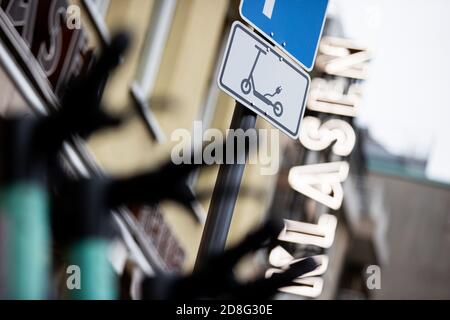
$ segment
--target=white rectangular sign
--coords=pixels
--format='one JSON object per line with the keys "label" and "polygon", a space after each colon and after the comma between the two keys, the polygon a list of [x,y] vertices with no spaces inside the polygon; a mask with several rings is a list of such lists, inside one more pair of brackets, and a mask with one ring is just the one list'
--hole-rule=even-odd
{"label": "white rectangular sign", "polygon": [[306,100],[310,82],[309,75],[275,50],[274,47],[239,22],[233,22],[230,35],[218,79],[218,85],[226,93],[267,120],[275,126],[294,139],[298,138],[300,122],[304,113]]}

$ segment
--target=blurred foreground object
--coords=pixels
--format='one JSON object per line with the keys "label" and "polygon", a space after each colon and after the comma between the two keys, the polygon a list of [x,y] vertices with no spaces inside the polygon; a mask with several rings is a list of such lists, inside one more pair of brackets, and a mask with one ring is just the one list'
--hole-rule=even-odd
{"label": "blurred foreground object", "polygon": [[241,299],[268,299],[274,294],[278,288],[288,285],[294,279],[315,269],[317,266],[314,260],[309,258],[292,265],[282,273],[272,275],[268,280],[263,277],[244,284],[238,282],[233,274],[233,269],[241,258],[264,247],[266,243],[274,240],[282,230],[284,226],[278,221],[270,220],[259,229],[245,238],[241,243],[219,255],[213,256],[194,273],[186,277],[166,275],[145,279],[142,285],[142,293],[143,299]]}
{"label": "blurred foreground object", "polygon": [[2,155],[0,161],[0,181],[1,185],[0,198],[1,215],[5,225],[6,235],[2,235],[2,242],[6,244],[1,253],[1,260],[5,261],[2,281],[6,287],[4,295],[10,299],[46,299],[49,293],[50,238],[49,221],[49,197],[47,192],[48,166],[57,154],[65,140],[76,134],[86,136],[100,128],[119,124],[118,120],[110,117],[100,110],[101,94],[110,72],[119,64],[121,57],[128,45],[128,36],[120,33],[113,41],[87,75],[76,80],[65,93],[61,110],[47,117],[21,117],[10,119],[0,119],[0,138],[2,142]]}

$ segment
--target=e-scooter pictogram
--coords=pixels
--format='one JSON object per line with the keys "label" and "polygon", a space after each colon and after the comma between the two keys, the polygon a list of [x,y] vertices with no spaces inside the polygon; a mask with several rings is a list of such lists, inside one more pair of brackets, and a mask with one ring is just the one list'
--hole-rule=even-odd
{"label": "e-scooter pictogram", "polygon": [[256,58],[248,78],[243,79],[241,83],[241,89],[244,94],[249,94],[253,89],[253,93],[255,97],[256,97],[268,105],[273,107],[275,115],[279,117],[283,114],[283,105],[278,101],[274,102],[269,99],[281,93],[282,89],[282,86],[277,87],[273,94],[262,94],[258,92],[255,86],[255,82],[253,76],[254,71],[261,54],[262,53],[266,55],[265,49],[260,48],[257,44],[255,47],[258,51]]}

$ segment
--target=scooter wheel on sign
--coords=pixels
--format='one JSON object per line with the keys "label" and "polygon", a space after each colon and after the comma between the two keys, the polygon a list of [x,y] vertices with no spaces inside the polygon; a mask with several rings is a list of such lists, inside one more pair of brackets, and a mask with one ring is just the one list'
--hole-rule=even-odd
{"label": "scooter wheel on sign", "polygon": [[274,105],[274,112],[276,116],[280,117],[283,113],[283,107],[281,103],[280,102],[276,102]]}
{"label": "scooter wheel on sign", "polygon": [[249,79],[244,79],[243,81],[242,79],[241,85],[241,89],[244,94],[249,94],[251,90],[251,84]]}

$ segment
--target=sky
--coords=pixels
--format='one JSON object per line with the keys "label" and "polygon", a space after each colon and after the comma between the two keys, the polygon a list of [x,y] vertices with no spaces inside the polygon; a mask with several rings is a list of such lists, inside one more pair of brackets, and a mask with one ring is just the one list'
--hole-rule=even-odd
{"label": "sky", "polygon": [[391,152],[398,155],[411,156],[428,160],[426,175],[431,179],[449,183],[450,177],[450,88],[450,1],[446,0],[330,0],[329,13],[338,14],[341,18],[345,36],[368,46],[372,49],[374,57],[370,67],[370,74],[364,90],[364,100],[358,120],[360,124],[367,127],[374,138]]}

